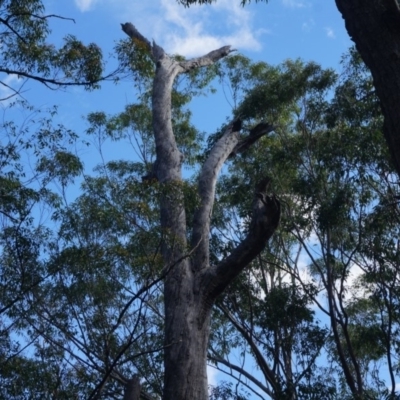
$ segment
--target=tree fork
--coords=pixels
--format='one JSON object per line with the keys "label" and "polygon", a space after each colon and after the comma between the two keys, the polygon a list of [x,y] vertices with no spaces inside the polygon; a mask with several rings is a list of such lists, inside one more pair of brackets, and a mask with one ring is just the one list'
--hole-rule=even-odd
{"label": "tree fork", "polygon": [[[229,124],[223,135],[214,145],[201,170],[198,185],[200,204],[194,215],[193,232],[191,240],[192,255],[190,259],[184,256],[187,252],[186,218],[183,200],[181,169],[182,159],[174,137],[171,118],[171,90],[176,76],[196,68],[211,65],[233,52],[230,46],[224,46],[201,57],[183,61],[177,61],[169,57],[163,49],[154,42],[150,43],[131,23],[121,24],[124,32],[134,40],[143,44],[148,50],[156,67],[152,97],[153,129],[156,146],[156,160],[154,173],[158,181],[167,188],[163,193],[160,200],[160,219],[162,231],[168,232],[169,240],[163,240],[162,253],[166,265],[174,265],[165,278],[164,289],[165,320],[164,383],[163,400],[208,400],[207,374],[206,370],[211,308],[215,299],[244,268],[262,251],[278,225],[280,214],[280,206],[277,198],[267,196],[269,178],[262,180],[257,186],[253,204],[253,215],[251,225],[247,236],[228,257],[215,266],[209,266],[209,243],[210,223],[215,196],[217,177],[225,161],[233,154],[243,151],[261,137],[271,131],[273,127],[262,124],[258,125],[246,140],[240,140],[241,121],[236,120]],[[168,190],[172,185],[175,190]]]}

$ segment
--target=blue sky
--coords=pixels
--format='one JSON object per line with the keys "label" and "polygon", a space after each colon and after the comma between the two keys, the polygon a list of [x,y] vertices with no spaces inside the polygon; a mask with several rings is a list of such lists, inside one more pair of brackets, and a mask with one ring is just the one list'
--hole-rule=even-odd
{"label": "blue sky", "polygon": [[[277,64],[289,58],[299,58],[316,61],[326,67],[338,68],[342,54],[350,47],[351,42],[344,27],[344,23],[332,0],[270,0],[268,4],[259,3],[241,7],[240,0],[218,0],[216,4],[205,6],[196,6],[186,9],[174,0],[150,0],[146,1],[128,0],[76,0],[65,6],[65,2],[55,1],[49,2],[49,11],[71,17],[76,20],[76,24],[57,21],[55,32],[59,38],[68,31],[85,40],[97,42],[104,50],[106,54],[111,51],[115,41],[125,37],[120,27],[120,23],[131,22],[149,39],[153,39],[169,53],[178,53],[188,57],[199,56],[224,45],[230,45],[251,59]],[[117,86],[110,84],[104,84],[101,91],[88,93],[76,88],[65,93],[55,93],[56,102],[61,102],[60,114],[64,120],[80,127],[86,126],[80,117],[91,111],[103,110],[108,113],[121,111],[126,104],[135,100],[133,85],[128,81],[123,81]],[[230,114],[230,106],[222,94],[211,97],[197,99],[192,103],[193,118],[195,125],[209,133],[218,128]],[[134,154],[129,147],[119,146],[117,150],[108,150],[104,156],[109,159],[123,157],[129,159]],[[226,377],[209,367],[208,372],[210,384]],[[93,152],[88,151],[87,157],[95,157]],[[86,166],[91,164],[91,160],[85,159]]]}
{"label": "blue sky", "polygon": [[[340,57],[350,46],[351,42],[344,27],[344,23],[332,0],[272,0],[240,7],[240,0],[219,0],[214,4],[185,8],[174,0],[150,0],[146,1],[132,0],[45,0],[46,12],[73,18],[75,23],[66,20],[54,19],[51,23],[52,33],[49,40],[57,46],[64,35],[73,34],[86,43],[95,42],[102,48],[106,59],[116,42],[125,36],[119,23],[132,22],[148,39],[153,39],[169,53],[178,53],[188,57],[199,56],[224,45],[231,45],[240,52],[254,60],[277,64],[288,58],[299,58],[316,61],[326,67],[339,68]],[[110,82],[103,84],[101,90],[86,93],[82,88],[70,88],[64,91],[50,91],[39,84],[29,83],[26,87],[25,97],[39,107],[59,106],[59,120],[80,134],[87,127],[83,117],[92,111],[104,111],[109,114],[121,111],[125,105],[135,101],[133,86],[128,79],[116,85]],[[215,131],[230,115],[231,109],[223,95],[210,98],[199,98],[192,103],[193,119],[196,126],[207,132]],[[109,158],[121,157],[130,158],[132,154],[130,148],[120,148],[115,151],[110,149]],[[84,161],[90,170],[99,158],[89,151]]]}
{"label": "blue sky", "polygon": [[230,44],[248,56],[274,63],[279,62],[288,57],[297,57],[310,58],[330,66],[336,65],[341,53],[348,47],[349,41],[340,16],[333,1],[309,0],[270,0],[268,4],[264,3],[252,4],[242,8],[237,0],[218,0],[215,4],[184,8],[174,0],[154,0],[145,2],[120,0],[76,0],[66,8],[62,2],[56,1],[49,2],[49,8],[64,15],[69,15],[77,20],[75,29],[81,35],[108,45],[114,39],[118,38],[119,23],[129,21],[136,25],[147,37],[153,38],[170,53],[179,53],[188,57],[198,55],[223,45]]}
{"label": "blue sky", "polygon": [[[181,54],[187,57],[199,56],[225,45],[231,45],[241,53],[254,60],[277,64],[289,58],[301,58],[307,61],[316,61],[324,67],[339,69],[341,57],[352,44],[344,27],[344,23],[332,0],[272,0],[240,7],[240,0],[217,0],[216,4],[186,8],[172,0],[44,0],[47,14],[56,14],[74,19],[76,23],[66,20],[55,19],[51,22],[52,34],[48,40],[59,46],[64,35],[73,34],[86,43],[95,42],[102,48],[106,59],[116,42],[125,36],[119,23],[132,22],[148,39],[153,39],[169,53]],[[51,91],[37,83],[27,83],[24,96],[35,105],[42,108],[59,105],[59,121],[82,135],[87,126],[84,118],[89,112],[102,111],[111,114],[121,111],[128,104],[135,101],[134,85],[127,79],[116,85],[110,82],[103,83],[101,90],[86,92],[81,88],[70,88],[66,90]],[[201,129],[210,132],[219,127],[230,114],[230,106],[222,94],[209,98],[199,98],[194,101],[192,107],[194,124]],[[119,145],[105,153],[106,160],[122,158],[131,159],[134,154],[131,148]],[[89,171],[99,160],[98,152],[83,148],[77,149]],[[0,86],[0,99],[8,94]],[[16,81],[16,77],[6,77],[7,81]]]}
{"label": "blue sky", "polygon": [[[326,67],[338,68],[341,56],[351,44],[344,27],[344,23],[332,0],[272,0],[240,7],[240,0],[219,0],[214,4],[185,8],[174,0],[150,0],[146,1],[132,0],[45,0],[46,12],[72,18],[77,22],[55,19],[51,23],[52,33],[49,40],[57,46],[64,35],[73,34],[86,43],[95,42],[102,48],[106,57],[111,53],[116,41],[125,37],[119,23],[132,22],[148,39],[153,39],[170,53],[178,53],[188,57],[199,56],[224,45],[230,45],[251,59],[277,64],[288,58],[299,58],[316,61]],[[132,85],[127,79],[116,86],[109,82],[103,84],[100,91],[86,92],[81,88],[70,88],[65,91],[51,91],[37,84],[31,83],[26,86],[25,96],[40,107],[59,105],[60,120],[80,132],[86,127],[82,118],[90,112],[102,110],[111,114],[122,110],[125,105],[136,100]],[[218,96],[213,99],[200,99],[195,101],[193,107],[195,125],[208,132],[219,127],[230,113],[230,107],[224,98]],[[8,80],[17,78],[8,76]],[[0,96],[4,97],[4,90]]]}

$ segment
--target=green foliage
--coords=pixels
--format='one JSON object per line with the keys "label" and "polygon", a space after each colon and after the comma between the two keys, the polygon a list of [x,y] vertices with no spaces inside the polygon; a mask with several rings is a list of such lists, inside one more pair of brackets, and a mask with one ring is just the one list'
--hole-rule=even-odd
{"label": "green foliage", "polygon": [[250,394],[245,392],[242,390],[239,391],[237,387],[234,390],[232,382],[226,382],[222,381],[221,384],[215,387],[211,387],[210,394],[210,400],[244,400],[248,399]]}
{"label": "green foliage", "polygon": [[[114,116],[108,116],[102,112],[91,113],[88,117],[89,126],[87,133],[95,137],[96,142],[101,144],[108,139],[115,141],[128,141],[133,147],[142,162],[143,176],[150,173],[155,155],[155,149],[152,124],[151,101],[151,78],[141,74],[141,70],[134,69],[140,88],[144,90],[139,98],[139,103],[128,105],[122,113]],[[212,67],[201,72],[188,74],[183,79],[176,82],[172,91],[171,101],[172,105],[172,122],[177,143],[181,152],[184,156],[184,163],[188,166],[192,166],[197,163],[202,150],[203,134],[191,122],[192,113],[187,106],[194,97],[201,95],[208,89],[208,85],[215,75],[215,71]]]}
{"label": "green foliage", "polygon": [[55,56],[55,65],[59,67],[64,71],[65,77],[70,79],[74,78],[78,81],[89,82],[96,82],[100,80],[102,72],[101,58],[102,54],[100,49],[96,44],[92,43],[87,46],[85,46],[73,36],[70,35],[65,38],[65,43],[64,45]]}
{"label": "green foliage", "polygon": [[[80,162],[69,150],[69,146],[76,142],[76,135],[62,126],[51,126],[55,111],[39,112],[23,103],[18,103],[10,106],[5,115],[1,129],[3,133],[0,154],[0,213],[1,217],[0,246],[1,252],[0,275],[0,358],[1,362],[0,397],[14,399],[26,397],[27,393],[30,398],[44,398],[51,392],[56,393],[61,398],[68,398],[77,392],[76,377],[73,372],[66,369],[67,363],[64,352],[59,351],[53,342],[42,339],[51,332],[42,330],[43,324],[35,323],[40,320],[41,316],[38,306],[43,307],[43,289],[47,286],[57,270],[49,268],[48,260],[55,247],[55,234],[46,223],[53,212],[61,207],[61,198],[54,185],[58,180],[66,184],[79,174],[81,167]],[[9,112],[11,120],[27,111],[31,119],[25,119],[25,125],[19,126],[6,118]],[[52,338],[57,338],[55,329]],[[28,355],[24,352],[29,348]]]}
{"label": "green foliage", "polygon": [[[217,81],[230,87],[233,116],[243,119],[243,139],[259,121],[274,124],[274,131],[258,140],[247,151],[230,159],[218,184],[210,234],[210,262],[215,264],[228,255],[248,232],[254,187],[265,175],[272,178],[271,191],[281,201],[283,211],[280,229],[257,259],[218,300],[213,315],[209,354],[213,366],[233,376],[235,384],[223,382],[211,390],[212,399],[244,399],[260,393],[264,398],[313,400],[357,397],[347,384],[359,374],[365,392],[357,398],[395,398],[395,381],[389,390],[378,369],[383,366],[395,375],[398,369],[400,320],[398,279],[399,251],[399,191],[381,131],[382,119],[371,78],[353,48],[343,60],[344,72],[340,75],[311,62],[289,60],[276,67],[238,55],[228,57],[214,67],[191,71],[175,83],[172,93],[172,120],[177,142],[187,167],[197,167],[224,130],[224,126],[205,139],[191,121],[190,101],[195,97],[212,92]],[[167,231],[160,231],[159,198],[181,192],[190,235],[193,212],[198,205],[197,175],[193,172],[182,182],[162,186],[150,178],[156,153],[152,129],[151,92],[154,64],[144,43],[125,40],[117,44],[117,56],[124,72],[134,78],[138,94],[136,101],[114,116],[102,111],[89,114],[87,134],[102,152],[110,143],[129,144],[136,158],[101,163],[91,176],[83,174],[83,162],[71,149],[78,135],[51,122],[56,110],[41,114],[25,104],[20,106],[34,117],[21,126],[6,117],[1,127],[3,134],[0,146],[0,312],[0,398],[11,398],[121,398],[125,380],[137,372],[144,380],[144,389],[155,396],[162,394],[164,309],[161,278],[166,269],[161,256],[161,242],[177,240]],[[0,65],[55,80],[55,70],[61,70],[64,78],[93,87],[101,75],[101,51],[94,45],[85,46],[70,35],[59,50],[45,43],[49,30],[41,1],[2,1],[0,15],[9,22],[2,33],[5,49]],[[82,186],[72,200],[68,198],[67,190],[77,180]]]}
{"label": "green foliage", "polygon": [[[343,370],[345,362],[355,380],[356,368],[360,371],[365,391],[362,398],[377,398],[384,395],[386,388],[378,371],[382,362],[389,363],[388,370],[394,373],[396,365],[386,356],[396,353],[393,340],[398,331],[395,269],[398,264],[398,190],[381,130],[382,119],[370,76],[353,48],[343,60],[343,73],[339,76],[312,63],[288,61],[276,68],[262,63],[253,64],[240,56],[231,57],[221,64],[220,75],[224,83],[230,85],[235,112],[244,119],[244,136],[257,122],[265,121],[275,125],[275,131],[257,142],[245,153],[235,157],[220,182],[220,192],[213,221],[215,225],[211,240],[214,262],[228,254],[234,245],[225,238],[238,242],[243,238],[250,216],[251,207],[249,194],[259,180],[266,175],[272,178],[272,190],[280,200],[284,210],[279,231],[268,244],[265,252],[253,266],[251,276],[244,277],[233,286],[225,298],[221,310],[233,327],[233,331],[226,330],[222,319],[216,327],[220,333],[213,333],[212,347],[222,357],[229,354],[229,344],[244,356],[238,364],[248,362],[248,354],[259,350],[275,375],[264,374],[265,381],[272,386],[279,381],[281,396],[292,396],[293,391],[303,398],[354,398],[347,386]],[[327,334],[333,325],[325,326],[314,319],[311,303],[329,316],[335,316],[337,336]],[[325,369],[331,380],[316,373],[320,358],[325,352],[332,364]],[[292,360],[296,372],[287,366],[280,371],[274,369],[277,357]],[[305,255],[309,263],[307,268],[300,261]],[[361,274],[357,281],[353,277],[358,267]],[[209,140],[211,146],[218,137],[218,133]],[[345,361],[339,360],[339,351],[345,355]],[[255,364],[261,365],[257,354]],[[325,301],[322,296],[330,298],[332,302]]]}
{"label": "green foliage", "polygon": [[141,87],[143,86],[147,88],[151,87],[152,79],[154,76],[154,63],[146,45],[137,40],[126,39],[120,41],[115,48],[119,63],[123,69],[124,72],[132,74],[134,79],[135,84]]}
{"label": "green foliage", "polygon": [[56,151],[51,159],[50,159],[45,156],[41,158],[38,162],[37,170],[41,173],[46,172],[48,176],[47,179],[51,180],[57,178],[61,182],[62,186],[67,186],[68,181],[81,174],[83,169],[83,165],[77,156],[68,152],[60,151]]}
{"label": "green foliage", "polygon": [[[253,77],[253,85],[245,94],[245,98],[236,113],[244,119],[249,119],[264,120],[273,124],[279,123],[279,119],[293,113],[298,113],[300,110],[297,102],[302,98],[308,102],[309,112],[318,111],[311,109],[317,107],[317,102],[335,82],[336,74],[331,70],[327,70],[323,71],[321,67],[312,62],[305,64],[299,60],[295,61],[288,60],[282,65],[278,67],[274,67],[264,66],[263,71],[258,67],[257,77]],[[232,84],[236,84],[233,80]]]}
{"label": "green foliage", "polygon": [[[0,59],[0,71],[7,74],[15,74],[24,79],[33,79],[51,87],[60,87],[70,85],[82,85],[87,89],[93,89],[98,87],[98,82],[102,80],[103,67],[102,54],[98,46],[93,43],[86,45],[73,36],[67,35],[64,40],[64,44],[59,50],[47,41],[51,33],[49,26],[50,18],[68,19],[56,16],[46,15],[42,0],[7,0],[0,3],[1,30],[0,34],[2,45],[2,53]],[[18,94],[18,88],[10,88],[13,92],[11,96]]]}

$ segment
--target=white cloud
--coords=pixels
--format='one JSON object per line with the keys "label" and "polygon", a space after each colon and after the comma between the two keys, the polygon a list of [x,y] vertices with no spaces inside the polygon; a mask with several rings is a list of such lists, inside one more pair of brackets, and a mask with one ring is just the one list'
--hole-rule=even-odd
{"label": "white cloud", "polygon": [[286,7],[291,8],[301,8],[306,7],[306,3],[304,1],[300,0],[282,0],[282,4]]}
{"label": "white cloud", "polygon": [[245,30],[243,30],[239,35],[221,36],[219,37],[199,31],[198,32],[194,31],[184,37],[172,34],[167,37],[168,41],[167,44],[169,52],[174,54],[177,53],[188,57],[199,56],[228,44],[232,46],[235,49],[242,49],[261,50],[261,45],[254,36]]}
{"label": "white cloud", "polygon": [[85,12],[90,10],[92,6],[96,3],[97,0],[75,0],[75,3],[78,8],[81,12]]}
{"label": "white cloud", "polygon": [[[141,33],[150,39],[154,39],[160,45],[170,54],[180,54],[187,57],[200,56],[225,45],[230,45],[236,49],[257,51],[261,50],[260,36],[270,32],[266,29],[255,30],[253,26],[253,15],[248,8],[241,7],[239,2],[232,2],[232,0],[219,0],[214,4],[206,6],[194,5],[186,9],[175,0],[155,0],[151,2],[140,2],[136,0],[129,2],[118,0],[104,0],[100,3],[114,8],[113,13],[116,18],[133,23]],[[89,8],[92,3],[88,0],[74,0],[88,3]]]}
{"label": "white cloud", "polygon": [[[249,11],[240,7],[239,3],[232,3],[231,0],[219,0],[216,4],[211,7],[195,7],[185,8],[180,5],[174,0],[161,0],[161,4],[165,12],[160,17],[160,23],[157,24],[159,32],[170,32],[165,36],[157,35],[162,38],[167,51],[171,53],[178,53],[187,56],[192,56],[201,55],[217,48],[228,44],[238,49],[244,49],[257,51],[261,49],[261,45],[257,37],[267,31],[254,31],[251,26],[252,15]],[[221,34],[220,31],[231,32],[227,34]],[[168,22],[169,26],[165,23]]]}
{"label": "white cloud", "polygon": [[149,39],[155,39],[168,53],[179,54],[189,57],[202,55],[225,45],[230,45],[236,49],[257,51],[261,50],[260,36],[270,32],[266,29],[255,30],[253,26],[253,15],[248,8],[241,7],[239,2],[232,2],[232,0],[219,0],[214,4],[206,6],[194,5],[188,8],[184,7],[175,0],[155,0],[151,2],[116,0],[74,0],[76,5],[82,13],[91,10],[96,3],[101,3],[103,7],[108,7],[113,16],[121,22],[131,22]]}
{"label": "white cloud", "polygon": [[331,27],[326,27],[325,30],[328,38],[334,39],[336,37],[334,31]]}
{"label": "white cloud", "polygon": [[[365,298],[370,290],[370,288],[360,283],[360,278],[365,274],[360,267],[354,264],[350,268],[349,274],[344,285],[345,292],[344,290],[343,298],[345,302],[349,302],[355,299]],[[339,293],[340,290],[340,283],[339,279],[336,283],[336,288]]]}

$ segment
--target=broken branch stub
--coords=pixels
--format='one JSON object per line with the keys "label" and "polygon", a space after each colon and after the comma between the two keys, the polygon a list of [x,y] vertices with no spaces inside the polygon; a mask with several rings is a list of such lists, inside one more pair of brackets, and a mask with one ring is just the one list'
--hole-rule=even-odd
{"label": "broken branch stub", "polygon": [[129,22],[125,23],[121,23],[121,28],[132,40],[137,41],[143,44],[152,55],[153,61],[156,62],[165,54],[164,50],[153,41],[153,44],[139,32],[133,24]]}

